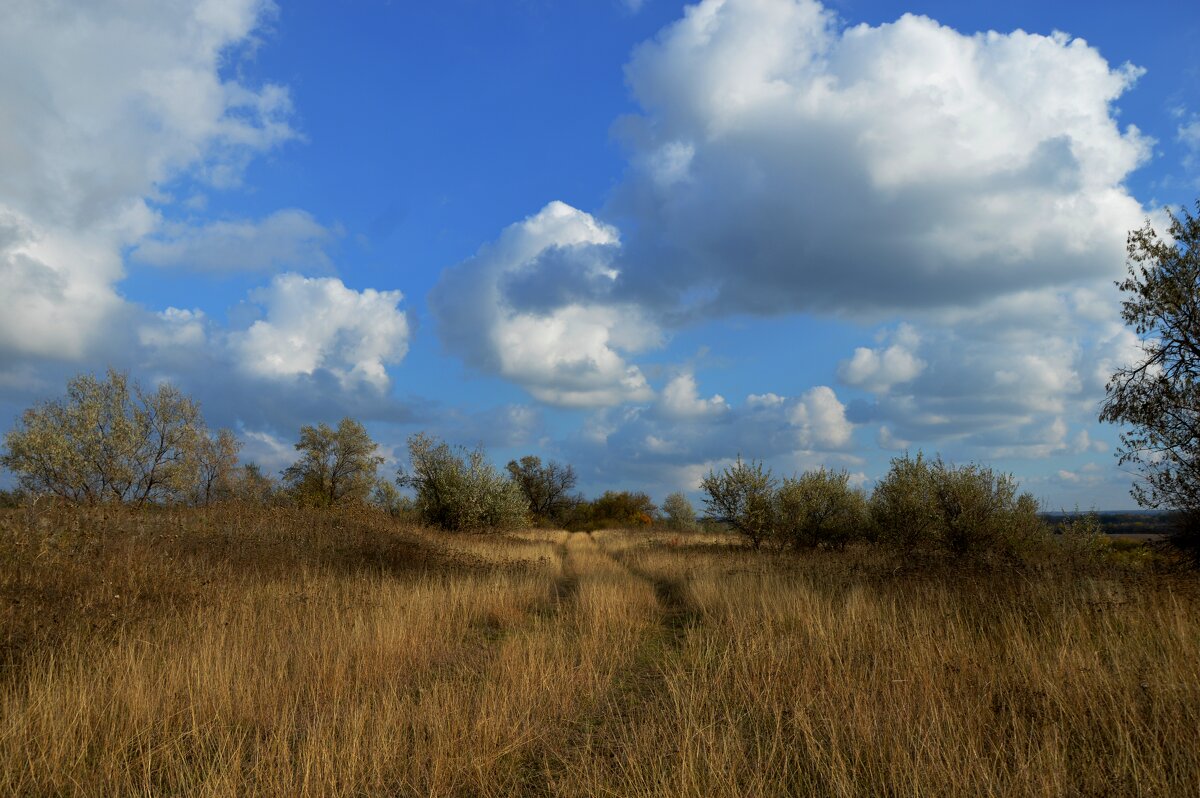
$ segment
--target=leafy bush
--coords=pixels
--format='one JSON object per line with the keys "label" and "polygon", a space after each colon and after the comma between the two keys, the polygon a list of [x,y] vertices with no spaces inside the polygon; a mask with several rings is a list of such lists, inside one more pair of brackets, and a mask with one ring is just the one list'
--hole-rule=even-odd
{"label": "leafy bush", "polygon": [[[226,430],[215,443],[205,426],[196,402],[166,382],[149,392],[117,370],[109,369],[104,379],[83,373],[68,382],[66,396],[25,410],[16,428],[6,433],[0,465],[16,473],[21,489],[35,495],[46,494],[86,503],[128,502],[136,504],[208,501],[215,486],[225,483],[236,459],[236,442]],[[231,447],[234,457],[226,456]]]}
{"label": "leafy bush", "polygon": [[1103,559],[1113,548],[1109,538],[1104,532],[1098,516],[1094,513],[1068,515],[1056,525],[1056,531],[1061,546],[1070,557],[1087,562]]}
{"label": "leafy bush", "polygon": [[694,531],[697,526],[695,510],[686,496],[681,492],[676,492],[667,496],[662,506],[662,511],[668,527],[678,531]]}
{"label": "leafy bush", "polygon": [[367,501],[376,483],[376,470],[384,459],[376,454],[377,445],[369,436],[362,424],[346,416],[335,429],[324,423],[315,426],[302,426],[300,441],[294,445],[301,454],[300,459],[284,471],[284,478],[298,503],[307,506],[332,506],[342,502],[359,503]]}
{"label": "leafy bush", "polygon": [[416,492],[415,507],[424,522],[450,531],[516,528],[528,522],[529,504],[519,485],[505,476],[489,461],[481,448],[467,450],[461,447],[454,449],[444,442],[420,433],[409,437],[408,444],[412,473],[401,472],[397,480],[398,485],[411,488]]}
{"label": "leafy bush", "polygon": [[542,524],[562,524],[574,506],[575,500],[570,493],[576,483],[577,477],[572,466],[552,461],[543,464],[539,457],[530,455],[509,462],[505,468],[521,489],[529,505],[529,511],[534,520]]}
{"label": "leafy bush", "polygon": [[870,516],[874,534],[879,541],[906,551],[928,542],[934,537],[939,514],[933,500],[933,476],[928,462],[920,452],[914,459],[906,453],[902,457],[894,458],[887,474],[876,485],[869,501]]}
{"label": "leafy bush", "polygon": [[749,539],[754,547],[758,548],[763,541],[773,537],[775,529],[774,511],[775,507],[774,495],[776,482],[761,462],[744,463],[739,455],[734,465],[728,466],[720,472],[710,471],[700,484],[706,494],[705,509],[709,518],[728,525]]}
{"label": "leafy bush", "polygon": [[988,551],[1015,551],[1030,545],[1045,533],[1036,501],[1029,493],[1018,494],[1018,485],[1011,475],[995,473],[992,469],[974,464],[959,466],[948,465],[939,458],[931,462],[918,453],[915,458],[906,455],[893,460],[888,474],[877,484],[870,501],[870,514],[878,539],[906,551],[921,548],[943,551],[957,556]]}
{"label": "leafy bush", "polygon": [[824,546],[840,549],[856,538],[861,537],[868,522],[866,500],[863,494],[849,485],[849,474],[844,471],[838,472],[822,468],[814,471],[807,471],[798,477],[784,479],[774,495],[774,535],[780,544],[801,548]]}
{"label": "leafy bush", "polygon": [[657,507],[645,492],[616,491],[607,491],[591,502],[576,497],[570,512],[566,515],[565,528],[574,531],[589,531],[612,528],[636,528],[649,526],[657,512]]}

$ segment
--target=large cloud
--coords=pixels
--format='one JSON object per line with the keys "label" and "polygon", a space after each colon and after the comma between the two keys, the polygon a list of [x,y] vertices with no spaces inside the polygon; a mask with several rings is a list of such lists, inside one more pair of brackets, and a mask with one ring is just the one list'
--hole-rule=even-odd
{"label": "large cloud", "polygon": [[344,387],[364,384],[377,389],[384,389],[389,383],[385,365],[401,361],[407,351],[409,331],[408,319],[397,306],[402,298],[400,291],[351,290],[336,278],[307,278],[291,273],[277,276],[268,287],[253,292],[252,299],[266,308],[266,318],[255,321],[245,332],[232,334],[232,345],[243,368],[251,373],[268,377],[293,377],[323,369],[333,374]]}
{"label": "large cloud", "polygon": [[249,157],[293,136],[288,93],[277,85],[250,88],[220,74],[230,47],[248,42],[255,27],[273,6],[261,0],[206,0],[200,3],[166,2],[15,3],[6,7],[0,34],[0,102],[6,116],[0,132],[0,288],[5,298],[5,312],[0,315],[0,354],[80,359],[105,344],[117,349],[129,335],[132,310],[113,287],[123,275],[122,250],[153,230],[159,219],[150,202],[164,199],[168,182],[184,173],[217,185],[235,185]]}
{"label": "large cloud", "polygon": [[1140,74],[1133,66],[1114,68],[1082,40],[1017,32],[964,35],[924,17],[907,15],[892,24],[838,29],[831,14],[812,0],[705,0],[636,52],[626,71],[642,111],[617,127],[632,151],[629,172],[608,211],[612,219],[632,221],[622,265],[621,290],[665,308],[691,304],[696,312],[889,312],[969,304],[1004,293],[1114,276],[1121,268],[1124,232],[1139,223],[1144,211],[1123,186],[1124,177],[1148,156],[1149,144],[1134,127],[1119,128],[1112,104]]}
{"label": "large cloud", "polygon": [[428,299],[445,345],[475,366],[515,381],[541,401],[564,406],[600,406],[648,399],[653,395],[641,370],[626,361],[625,356],[658,345],[662,339],[656,324],[636,305],[611,301],[609,294],[618,273],[611,263],[620,247],[616,230],[561,202],[552,202],[537,214],[507,228],[496,242],[482,248],[476,256],[446,271]]}

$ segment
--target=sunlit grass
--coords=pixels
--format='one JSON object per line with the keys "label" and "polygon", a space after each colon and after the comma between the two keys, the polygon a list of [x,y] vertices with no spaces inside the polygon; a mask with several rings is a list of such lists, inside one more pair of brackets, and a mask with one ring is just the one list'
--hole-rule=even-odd
{"label": "sunlit grass", "polygon": [[4,669],[0,673],[0,795],[80,795],[569,795],[754,796],[783,795],[1185,795],[1200,792],[1200,604],[1194,575],[1155,574],[1125,564],[1066,569],[898,569],[893,559],[868,549],[801,555],[750,552],[725,535],[612,532],[451,536],[397,525],[383,516],[233,508],[140,514],[112,510],[15,512],[0,516],[0,587]]}

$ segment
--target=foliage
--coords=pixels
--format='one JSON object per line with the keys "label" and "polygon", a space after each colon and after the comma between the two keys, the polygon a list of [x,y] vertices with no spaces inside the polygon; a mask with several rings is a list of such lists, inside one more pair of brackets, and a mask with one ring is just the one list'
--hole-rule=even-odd
{"label": "foliage", "polygon": [[565,525],[567,529],[575,531],[590,531],[604,529],[645,527],[651,524],[657,512],[657,507],[645,492],[607,491],[601,496],[590,502],[577,497]]}
{"label": "foliage", "polygon": [[393,519],[401,519],[408,520],[415,515],[415,507],[413,501],[408,497],[402,494],[395,483],[381,477],[376,482],[370,498],[370,503],[384,512]]}
{"label": "foliage", "polygon": [[1070,556],[1085,561],[1093,561],[1101,559],[1111,551],[1113,545],[1103,530],[1098,516],[1094,513],[1077,513],[1067,516],[1056,525],[1055,531],[1059,536],[1060,544]]}
{"label": "foliage", "polygon": [[[1099,419],[1130,426],[1121,435],[1120,462],[1134,464],[1143,480],[1132,488],[1133,497],[1144,507],[1177,509],[1183,518],[1200,516],[1200,218],[1181,208],[1179,215],[1170,214],[1169,236],[1160,238],[1148,220],[1142,228],[1130,232],[1127,240],[1128,276],[1117,285],[1124,294],[1121,317],[1141,339],[1142,361],[1117,368],[1106,387],[1107,395]],[[1200,537],[1195,523],[1184,523],[1180,541],[1200,551]]]}
{"label": "foliage", "polygon": [[530,455],[509,462],[506,468],[512,479],[520,488],[527,500],[530,513],[536,521],[561,523],[575,504],[570,494],[578,479],[572,466],[551,461],[543,465],[539,457]]}
{"label": "foliage", "polygon": [[360,423],[348,417],[343,418],[336,429],[324,423],[314,426],[302,426],[300,440],[294,447],[301,453],[300,459],[283,472],[284,479],[298,502],[305,505],[330,506],[344,502],[366,502],[376,483],[376,471],[384,459],[375,454],[377,446]]}
{"label": "foliage", "polygon": [[820,545],[840,549],[856,538],[862,536],[867,523],[866,499],[862,493],[849,485],[850,475],[845,471],[835,471],[822,469],[807,471],[798,477],[783,479],[774,496],[775,537],[780,544],[789,544],[796,548],[813,548]]}
{"label": "foliage", "polygon": [[[104,380],[91,375],[80,375],[69,381],[66,397],[27,409],[17,427],[5,435],[5,452],[0,458],[0,464],[17,474],[20,487],[34,494],[50,494],[73,501],[149,503],[186,501],[197,498],[202,489],[202,474],[215,485],[229,463],[220,457],[205,458],[210,439],[196,403],[166,382],[149,393],[125,375],[110,368]],[[219,432],[217,439],[226,447],[233,436]]]}
{"label": "foliage", "polygon": [[1045,533],[1036,500],[1028,493],[1018,494],[1018,485],[1011,475],[995,473],[992,469],[975,464],[955,466],[944,463],[940,458],[929,462],[919,452],[915,458],[908,455],[893,459],[889,473],[877,484],[870,500],[871,519],[880,540],[906,551],[921,548],[943,551],[957,556],[988,551],[1013,551],[1029,545]]}
{"label": "foliage", "polygon": [[517,483],[503,474],[488,461],[482,448],[467,450],[461,447],[453,450],[447,443],[420,432],[408,438],[411,473],[401,471],[396,484],[413,489],[416,493],[415,508],[424,522],[448,530],[498,530],[518,527],[528,522],[529,502]]}
{"label": "foliage", "polygon": [[974,464],[956,467],[944,464],[939,458],[933,465],[934,500],[939,513],[938,542],[943,549],[958,556],[973,552],[1018,548],[1021,540],[1041,531],[1037,501],[1028,493],[1018,495],[1018,485],[1011,475],[994,473],[992,469]]}
{"label": "foliage", "polygon": [[748,539],[756,549],[763,541],[771,537],[774,530],[774,494],[776,483],[769,469],[764,469],[763,463],[745,463],[739,455],[734,465],[728,466],[719,473],[711,470],[702,481],[701,486],[707,496],[704,500],[706,515],[711,519],[727,524]]}
{"label": "foliage", "polygon": [[267,505],[275,503],[278,495],[278,486],[272,477],[264,473],[256,463],[247,463],[235,471],[231,483],[232,498],[245,503],[259,505]]}
{"label": "foliage", "polygon": [[892,460],[888,473],[877,482],[869,502],[870,515],[874,533],[880,541],[906,551],[932,539],[937,525],[937,510],[933,500],[932,473],[928,462],[919,451],[915,458],[906,453]]}
{"label": "foliage", "polygon": [[662,512],[666,519],[667,524],[670,528],[681,531],[694,531],[697,527],[696,513],[690,501],[683,492],[676,492],[667,496],[662,505]]}
{"label": "foliage", "polygon": [[236,493],[235,485],[237,474],[237,465],[241,444],[230,429],[221,429],[214,435],[204,434],[199,437],[196,453],[197,473],[196,478],[195,503],[205,505],[215,501],[232,498]]}

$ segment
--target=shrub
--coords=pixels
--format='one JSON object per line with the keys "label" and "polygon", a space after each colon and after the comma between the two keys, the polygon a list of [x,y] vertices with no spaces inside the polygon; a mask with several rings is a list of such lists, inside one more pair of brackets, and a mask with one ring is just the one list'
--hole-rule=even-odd
{"label": "shrub", "polygon": [[822,468],[814,471],[807,471],[798,477],[784,479],[775,494],[774,501],[775,536],[781,544],[801,548],[823,546],[840,549],[852,540],[863,535],[863,530],[867,524],[866,500],[862,493],[849,485],[849,474],[844,471],[837,472]]}
{"label": "shrub", "polygon": [[681,492],[676,492],[667,496],[662,506],[662,510],[669,528],[679,531],[695,531],[697,524],[695,510],[686,496]]}
{"label": "shrub", "polygon": [[1112,549],[1112,543],[1104,532],[1098,516],[1094,513],[1082,514],[1078,512],[1066,517],[1056,525],[1055,530],[1059,537],[1060,545],[1071,558],[1088,562],[1101,561]]}
{"label": "shrub", "polygon": [[774,493],[776,482],[761,462],[743,462],[739,455],[734,465],[728,466],[720,472],[711,471],[702,481],[701,486],[707,496],[704,501],[707,516],[711,519],[728,525],[749,539],[754,547],[758,548],[763,541],[772,537],[774,530]]}
{"label": "shrub", "polygon": [[529,505],[529,512],[537,522],[545,524],[561,524],[574,505],[574,500],[570,493],[576,484],[577,478],[573,467],[552,461],[543,464],[539,457],[530,455],[509,462],[505,468],[521,489]]}
{"label": "shrub", "polygon": [[505,476],[489,461],[481,448],[468,450],[458,447],[457,451],[444,442],[420,433],[409,437],[408,444],[412,473],[401,472],[397,479],[399,485],[412,488],[416,492],[415,507],[424,522],[450,531],[516,528],[528,522],[528,503],[519,485]]}
{"label": "shrub", "polygon": [[877,484],[870,503],[872,521],[879,539],[907,551],[917,548],[940,550],[956,556],[992,551],[1018,552],[1045,535],[1036,500],[1028,493],[1018,494],[1018,485],[1011,475],[995,473],[992,469],[974,464],[959,466],[948,465],[939,458],[930,463],[919,452],[915,459],[907,455],[893,460],[889,473]]}
{"label": "shrub", "polygon": [[324,423],[314,426],[302,426],[300,441],[294,445],[301,454],[300,459],[284,471],[284,478],[298,503],[313,506],[331,506],[344,502],[367,502],[376,483],[376,470],[385,458],[376,454],[377,446],[361,423],[348,417],[342,419],[335,429]]}
{"label": "shrub", "polygon": [[934,538],[938,514],[933,498],[933,474],[927,461],[919,451],[914,459],[906,454],[892,460],[888,473],[876,485],[869,501],[869,508],[873,534],[880,541],[907,552],[923,544],[927,544]]}
{"label": "shrub", "polygon": [[590,531],[609,528],[634,528],[652,525],[657,508],[645,492],[614,491],[609,490],[591,502],[576,497],[565,517],[565,527],[572,531]]}

